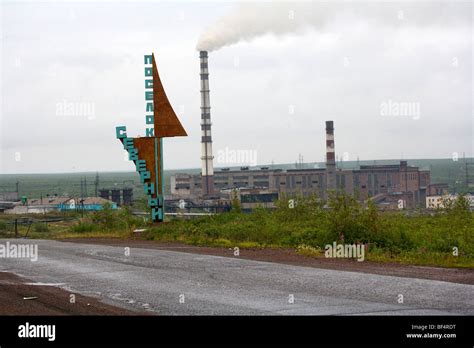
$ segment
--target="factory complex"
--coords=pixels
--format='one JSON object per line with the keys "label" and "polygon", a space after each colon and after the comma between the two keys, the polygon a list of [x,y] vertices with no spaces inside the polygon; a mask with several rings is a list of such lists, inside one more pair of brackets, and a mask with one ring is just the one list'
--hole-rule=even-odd
{"label": "factory complex", "polygon": [[407,165],[407,161],[401,160],[398,164],[388,165],[362,165],[355,169],[341,169],[337,167],[335,153],[334,120],[326,121],[326,159],[325,168],[313,168],[307,169],[299,168],[283,170],[263,166],[258,169],[251,169],[245,166],[238,170],[227,168],[214,169],[212,147],[208,52],[200,51],[201,97],[201,174],[191,174],[181,173],[171,176],[171,201],[183,200],[193,205],[209,204],[217,206],[229,204],[233,197],[237,196],[245,210],[250,210],[258,206],[272,208],[275,201],[284,197],[289,198],[314,196],[326,200],[330,192],[347,194],[362,202],[370,199],[379,206],[388,209],[408,209],[433,207],[433,197],[442,197],[448,194],[448,184],[431,184],[430,171]]}

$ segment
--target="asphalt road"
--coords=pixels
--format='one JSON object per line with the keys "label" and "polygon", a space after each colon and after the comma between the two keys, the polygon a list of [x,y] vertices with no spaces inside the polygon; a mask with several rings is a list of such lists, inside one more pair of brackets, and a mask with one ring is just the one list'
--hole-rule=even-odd
{"label": "asphalt road", "polygon": [[[100,298],[103,302],[130,309],[151,311],[164,315],[381,315],[474,315],[474,286],[429,280],[387,276],[313,268],[231,258],[153,249],[131,248],[129,257],[125,255],[126,250],[122,247],[37,240],[24,240],[20,243],[38,243],[38,258],[36,262],[23,258],[0,258],[0,271],[8,271],[40,283],[50,284],[70,291]],[[6,244],[7,239],[0,239],[0,244]],[[8,240],[13,244],[20,241]]]}

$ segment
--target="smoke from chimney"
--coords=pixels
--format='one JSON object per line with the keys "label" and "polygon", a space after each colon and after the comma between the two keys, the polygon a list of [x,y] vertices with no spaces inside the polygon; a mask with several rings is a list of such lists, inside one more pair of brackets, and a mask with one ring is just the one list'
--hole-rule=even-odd
{"label": "smoke from chimney", "polygon": [[197,50],[203,50],[212,51],[228,45],[234,44],[242,40],[249,41],[257,37],[268,33],[283,34],[293,32],[302,27],[306,24],[306,18],[297,18],[295,9],[302,6],[297,4],[274,2],[269,3],[243,3],[236,5],[233,11],[219,20],[211,26],[200,36],[197,46]]}
{"label": "smoke from chimney", "polygon": [[354,2],[348,1],[335,2],[305,1],[298,2],[284,1],[271,1],[267,2],[259,2],[241,3],[235,6],[232,11],[207,28],[198,39],[197,50],[211,51],[243,41],[249,41],[266,34],[282,35],[303,32],[307,29],[321,30],[330,20],[334,20],[337,16],[350,15],[347,19],[349,25],[355,25],[357,21],[377,21],[386,25],[398,27],[405,19],[409,19],[410,26],[422,26],[445,25],[453,22],[458,25],[459,17],[470,23],[470,17],[465,15],[460,17],[455,14],[467,10],[461,6],[451,6],[450,1],[433,3],[429,2],[404,2],[402,7],[397,2],[393,3]]}

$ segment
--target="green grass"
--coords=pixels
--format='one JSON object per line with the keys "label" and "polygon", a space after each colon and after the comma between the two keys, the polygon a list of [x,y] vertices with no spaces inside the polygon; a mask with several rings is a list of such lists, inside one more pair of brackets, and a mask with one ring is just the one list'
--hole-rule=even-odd
{"label": "green grass", "polygon": [[[402,212],[390,212],[380,213],[372,206],[364,207],[349,197],[343,196],[331,199],[331,209],[324,209],[316,199],[299,199],[297,207],[293,209],[288,208],[284,202],[279,202],[276,211],[258,209],[249,215],[235,212],[200,218],[195,220],[176,220],[149,229],[142,237],[149,240],[166,241],[179,241],[196,245],[214,245],[248,247],[271,247],[294,248],[300,253],[308,256],[321,257],[326,244],[339,243],[361,243],[368,244],[367,260],[451,267],[474,267],[474,218],[465,205],[454,206],[442,211],[436,212],[433,216],[420,214],[408,217]],[[452,255],[455,246],[458,250],[458,256]]]}
{"label": "green grass", "polygon": [[[148,240],[178,242],[202,246],[215,246],[229,248],[293,248],[300,254],[312,257],[324,257],[325,245],[334,243],[362,243],[367,245],[366,260],[371,261],[449,267],[474,267],[474,214],[469,212],[466,200],[460,199],[445,209],[426,215],[415,212],[380,212],[371,204],[364,206],[348,196],[333,196],[328,203],[329,210],[316,197],[296,199],[297,206],[291,209],[284,199],[276,203],[277,208],[273,210],[257,209],[249,214],[242,213],[237,209],[227,213],[186,220],[174,219],[161,224],[151,226],[142,218],[133,216],[127,209],[113,210],[108,207],[99,212],[86,214],[83,218],[76,216],[77,220],[51,223],[30,228],[29,238],[131,238],[135,228],[147,228],[146,232],[142,233],[141,238]],[[0,236],[13,237],[12,226],[0,217]],[[19,225],[19,235],[25,235],[27,226]],[[459,255],[452,255],[456,247]]]}
{"label": "green grass", "polygon": [[379,262],[394,262],[409,265],[434,266],[464,268],[474,268],[474,260],[472,257],[464,256],[455,256],[451,253],[443,252],[428,251],[423,249],[419,250],[403,251],[399,253],[395,254],[379,249],[374,249],[368,254],[366,258],[368,261]]}

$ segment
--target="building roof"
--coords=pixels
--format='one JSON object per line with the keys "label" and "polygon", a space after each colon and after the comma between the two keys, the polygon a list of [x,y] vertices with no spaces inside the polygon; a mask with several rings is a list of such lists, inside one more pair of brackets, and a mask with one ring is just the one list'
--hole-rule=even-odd
{"label": "building roof", "polygon": [[41,198],[29,199],[27,201],[27,205],[30,206],[56,205],[63,204],[72,199],[70,198],[72,197],[58,196],[53,196],[51,197],[45,197]]}
{"label": "building roof", "polygon": [[98,204],[102,205],[106,203],[108,203],[112,205],[114,204],[114,202],[100,197],[85,197],[82,202],[82,198],[78,198],[77,202],[80,204],[81,202],[85,205],[91,205]]}
{"label": "building roof", "polygon": [[325,168],[301,168],[299,169],[287,169],[286,172],[289,173],[306,172],[319,172],[324,171],[327,169]]}

